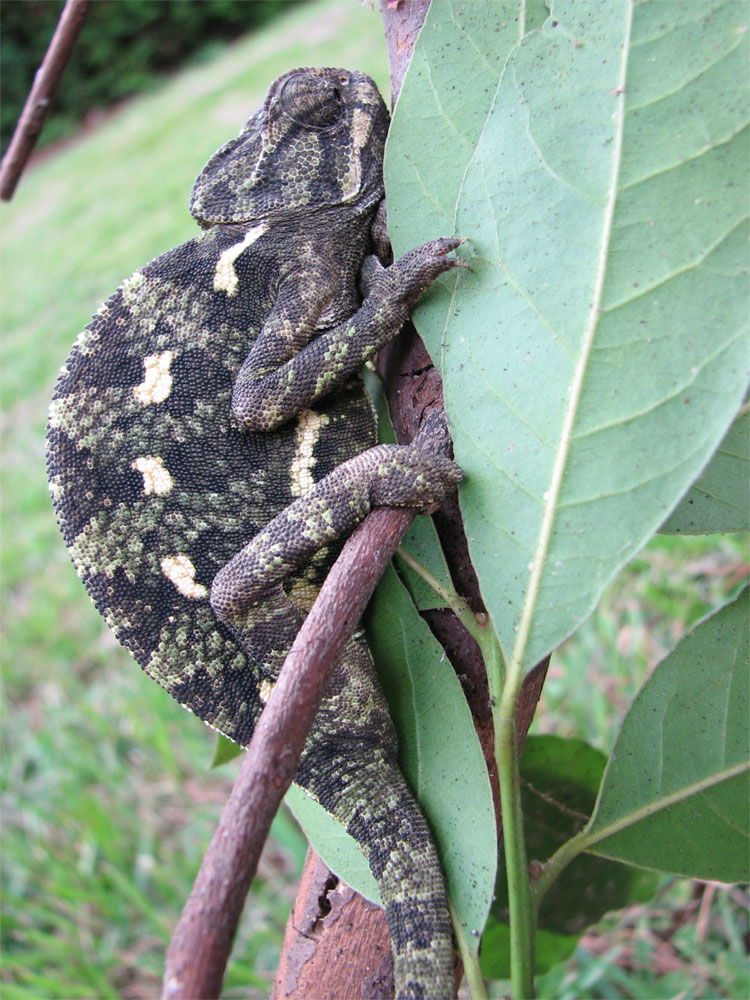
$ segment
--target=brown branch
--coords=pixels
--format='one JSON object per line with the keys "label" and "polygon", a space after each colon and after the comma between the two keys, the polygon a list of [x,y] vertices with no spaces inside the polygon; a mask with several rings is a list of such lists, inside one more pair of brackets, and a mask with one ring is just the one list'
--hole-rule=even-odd
{"label": "brown branch", "polygon": [[338,653],[357,624],[377,582],[415,515],[410,510],[376,508],[349,538],[296,639],[256,727],[235,786],[226,805],[168,949],[162,997],[189,1000],[219,996],[224,971],[241,912],[271,821],[296,771],[303,745]]}
{"label": "brown branch", "polygon": [[394,106],[401,88],[406,70],[410,62],[416,40],[428,11],[430,0],[380,0],[380,8],[388,54],[392,96],[392,102]]}
{"label": "brown branch", "polygon": [[[290,998],[360,996],[366,1000],[382,1000],[393,995],[392,962],[388,946],[390,938],[383,910],[373,913],[371,904],[335,878],[314,852],[310,851],[295,905],[288,921],[272,1000]],[[412,440],[426,410],[443,404],[442,381],[413,325],[408,323],[397,339],[380,352],[378,360],[398,441]],[[477,644],[451,611],[442,608],[422,614],[446,652],[459,677],[471,709],[491,779],[499,837],[502,827],[498,781],[494,759],[494,738],[485,667]],[[393,104],[397,98],[419,32],[427,12],[430,0],[379,0],[388,50]],[[456,498],[451,495],[435,515],[435,523],[456,589],[477,613],[484,610]],[[524,682],[517,713],[519,750],[531,723],[547,670],[548,658],[532,670]],[[328,899],[323,887],[336,883],[336,894],[344,894],[346,919],[320,905],[322,899]],[[324,985],[328,979],[334,984],[330,990]],[[457,986],[462,973],[457,969]]]}
{"label": "brown branch", "polygon": [[0,166],[0,199],[10,201],[23,170],[35,146],[48,112],[52,99],[57,91],[62,76],[68,64],[91,0],[67,0],[42,63],[37,71],[32,87],[16,126],[12,139]]}

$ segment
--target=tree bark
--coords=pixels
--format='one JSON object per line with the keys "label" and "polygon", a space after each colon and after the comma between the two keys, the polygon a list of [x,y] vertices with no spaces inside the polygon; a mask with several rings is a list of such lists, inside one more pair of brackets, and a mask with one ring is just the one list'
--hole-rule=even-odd
{"label": "tree bark", "polygon": [[389,932],[383,909],[366,900],[334,875],[314,851],[309,849],[297,898],[287,924],[281,958],[272,996],[273,1000],[284,1000],[289,997],[314,997],[318,1000],[360,997],[364,1000],[386,1000],[393,995],[393,962]]}

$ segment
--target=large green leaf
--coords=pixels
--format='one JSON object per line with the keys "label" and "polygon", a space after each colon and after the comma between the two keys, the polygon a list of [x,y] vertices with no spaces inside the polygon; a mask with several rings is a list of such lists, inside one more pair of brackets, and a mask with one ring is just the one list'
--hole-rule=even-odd
{"label": "large green leaf", "polygon": [[750,606],[747,588],[737,600],[702,622],[659,665],[639,693],[627,715],[607,767],[597,805],[586,835],[597,842],[587,848],[595,853],[651,868],[724,883],[750,879],[750,738],[748,721],[750,717],[748,617]]}
{"label": "large green leaf", "polygon": [[680,503],[660,529],[663,533],[698,534],[717,532],[741,531],[750,529],[750,413],[745,412],[734,421],[708,465]]}
{"label": "large green leaf", "polygon": [[[398,253],[437,235],[449,235],[454,229],[457,191],[486,125],[488,111],[506,59],[518,40],[522,27],[522,7],[518,0],[495,0],[486,4],[432,0],[411,60],[389,132],[385,169],[390,234]],[[542,0],[531,0],[526,6],[535,14],[534,23],[541,23],[548,12]]]}
{"label": "large green leaf", "polygon": [[426,295],[414,318],[442,374],[457,458],[466,473],[460,496],[472,555],[483,594],[506,654],[530,666],[570,634],[594,607],[604,586],[659,526],[709,460],[739,406],[747,384],[747,53],[746,8],[736,3],[554,2],[541,28],[536,6],[523,24],[505,3],[464,4],[433,0],[404,84],[389,139],[386,175],[391,233],[398,253],[419,240],[454,230],[471,239],[473,273],[460,273]]}
{"label": "large green leaf", "polygon": [[[466,701],[454,671],[424,622],[415,612],[409,596],[393,570],[389,568],[368,608],[368,634],[400,740],[399,762],[436,836],[448,890],[462,925],[466,928],[468,946],[476,950],[489,908],[495,879],[497,850],[494,808],[485,763]],[[377,891],[361,852],[339,823],[299,789],[292,788],[286,797],[312,844],[332,870],[363,895],[377,901]]]}

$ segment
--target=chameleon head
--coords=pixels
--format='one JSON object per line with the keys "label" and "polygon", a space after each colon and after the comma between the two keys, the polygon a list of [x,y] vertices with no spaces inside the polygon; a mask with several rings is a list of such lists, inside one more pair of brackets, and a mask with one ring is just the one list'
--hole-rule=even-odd
{"label": "chameleon head", "polygon": [[349,205],[364,211],[383,197],[382,164],[389,119],[388,112],[374,82],[362,72],[337,69],[296,69],[279,77],[270,87],[262,107],[248,121],[238,136],[215,153],[195,182],[191,199],[191,213],[203,227],[224,223],[252,222],[314,207]]}

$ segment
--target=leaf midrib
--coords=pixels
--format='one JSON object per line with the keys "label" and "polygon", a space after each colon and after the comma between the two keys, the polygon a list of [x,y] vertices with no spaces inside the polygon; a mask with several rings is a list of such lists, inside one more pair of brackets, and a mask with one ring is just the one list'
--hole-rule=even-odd
{"label": "leaf midrib", "polygon": [[662,811],[742,774],[750,769],[750,764],[745,760],[684,786],[673,792],[652,800],[599,828],[595,828],[596,812],[589,823],[592,829],[581,831],[581,850],[591,850],[593,846]]}
{"label": "leaf midrib", "polygon": [[573,435],[573,428],[581,397],[589,358],[597,327],[603,295],[609,247],[611,241],[621,164],[625,116],[625,92],[628,60],[630,51],[633,10],[632,0],[629,0],[617,88],[617,108],[612,171],[605,210],[594,288],[578,361],[576,365],[544,507],[536,549],[532,560],[528,587],[521,611],[517,635],[509,665],[508,676],[521,675],[552,535],[552,531]]}

